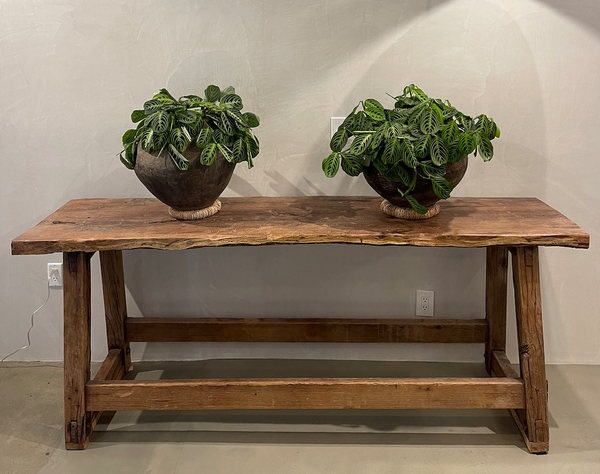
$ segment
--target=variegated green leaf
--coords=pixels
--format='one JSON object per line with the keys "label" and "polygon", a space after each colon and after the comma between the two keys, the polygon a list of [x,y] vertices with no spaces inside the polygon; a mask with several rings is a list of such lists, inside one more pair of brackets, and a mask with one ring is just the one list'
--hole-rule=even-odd
{"label": "variegated green leaf", "polygon": [[364,130],[365,118],[365,113],[361,111],[355,114],[351,122],[349,127],[349,131],[352,132]]}
{"label": "variegated green leaf", "polygon": [[181,128],[176,128],[171,131],[170,138],[170,142],[176,149],[182,153],[186,150],[189,142],[186,136]]}
{"label": "variegated green leaf", "polygon": [[235,135],[229,136],[231,135],[223,135],[223,139],[219,142],[216,143],[220,143],[230,148],[232,147],[236,139],[236,137]]}
{"label": "variegated green leaf", "polygon": [[402,165],[403,164],[398,163],[390,168],[386,174],[386,176],[390,181],[400,183],[407,187],[411,184],[411,178],[408,172]]}
{"label": "variegated green leaf", "polygon": [[425,134],[432,135],[436,133],[440,130],[441,126],[439,117],[435,110],[429,109],[422,114],[420,122],[420,127],[421,131]]}
{"label": "variegated green leaf", "polygon": [[481,133],[477,135],[477,147],[480,157],[486,162],[491,160],[493,156],[493,146],[489,138]]}
{"label": "variegated green leaf", "polygon": [[206,101],[211,102],[215,102],[219,100],[221,96],[221,92],[218,86],[214,85],[209,85],[205,90],[205,97]]}
{"label": "variegated green leaf", "polygon": [[258,139],[251,133],[249,131],[246,136],[246,140],[247,146],[250,151],[253,158],[257,156],[259,153],[259,143]]}
{"label": "variegated green leaf", "polygon": [[219,102],[220,104],[240,111],[243,107],[243,105],[241,97],[235,94],[226,94],[221,97]]}
{"label": "variegated green leaf", "polygon": [[258,127],[260,123],[259,117],[253,113],[249,112],[247,112],[243,114],[243,116],[246,122],[247,126],[251,128]]}
{"label": "variegated green leaf", "polygon": [[404,125],[398,121],[393,121],[395,122],[391,122],[389,127],[391,136],[397,138],[401,138],[404,134],[408,132],[409,127],[405,125]]}
{"label": "variegated green leaf", "polygon": [[448,151],[444,142],[441,138],[436,135],[434,135],[429,138],[429,150],[431,159],[435,165],[440,166],[444,164],[448,161]]}
{"label": "variegated green leaf", "polygon": [[132,143],[135,139],[136,134],[136,130],[132,129],[126,131],[122,138],[122,142],[124,146],[125,146]]}
{"label": "variegated green leaf", "polygon": [[425,176],[430,177],[443,177],[445,174],[445,166],[436,166],[433,162],[428,160],[429,161],[420,162],[419,165],[420,169],[424,174]]}
{"label": "variegated green leaf", "polygon": [[168,153],[172,160],[179,170],[183,171],[187,170],[189,166],[189,162],[177,149],[173,144],[169,144]]}
{"label": "variegated green leaf", "polygon": [[233,94],[235,94],[235,88],[232,86],[228,86],[222,90],[222,95]]}
{"label": "variegated green leaf", "polygon": [[381,160],[379,159],[373,159],[375,160],[371,160],[371,165],[372,165],[381,173],[385,175],[387,175],[388,171],[389,171],[390,165],[388,165]]}
{"label": "variegated green leaf", "polygon": [[196,146],[199,148],[203,148],[209,144],[211,142],[212,138],[212,131],[209,127],[205,127],[200,131],[196,140]]}
{"label": "variegated green leaf", "polygon": [[341,128],[334,133],[330,142],[330,147],[332,151],[337,152],[341,152],[346,145],[348,141],[349,135],[347,129]]}
{"label": "variegated green leaf", "polygon": [[394,164],[400,161],[401,157],[401,142],[398,138],[393,138],[385,141],[385,148],[382,157],[383,161],[388,164]]}
{"label": "variegated green leaf", "polygon": [[168,99],[174,102],[177,100],[169,93],[169,92],[166,88],[161,88],[163,89],[160,89],[159,93],[155,95],[160,95],[165,97],[165,99]]}
{"label": "variegated green leaf", "polygon": [[229,162],[233,163],[234,161],[233,155],[231,149],[225,145],[221,144],[222,143],[217,143],[217,146],[219,150],[228,162]]}
{"label": "variegated green leaf", "polygon": [[452,120],[445,125],[442,130],[442,137],[446,144],[450,144],[457,140],[459,135],[460,131],[458,126],[454,120]]}
{"label": "variegated green leaf", "polygon": [[218,149],[216,143],[211,143],[206,145],[203,150],[200,157],[200,163],[205,166],[209,166],[213,164],[217,157],[218,153]]}
{"label": "variegated green leaf", "polygon": [[226,111],[226,113],[231,119],[233,119],[236,124],[237,128],[241,129],[245,129],[249,127],[248,126],[243,116],[239,111],[239,110],[234,109],[230,109]]}
{"label": "variegated green leaf", "polygon": [[464,115],[461,115],[463,127],[464,125],[465,132],[470,133],[477,131],[475,129],[474,122],[472,118]]}
{"label": "variegated green leaf", "polygon": [[171,118],[169,114],[165,111],[159,111],[154,113],[150,125],[154,130],[155,132],[160,133],[167,131],[169,127],[171,122]]}
{"label": "variegated green leaf", "polygon": [[157,100],[153,99],[144,103],[144,110],[147,115],[156,112],[160,110],[163,110],[164,106],[164,104]]}
{"label": "variegated green leaf", "polygon": [[427,207],[424,206],[418,203],[418,202],[413,196],[407,195],[405,197],[411,206],[414,211],[419,214],[426,214],[428,210]]}
{"label": "variegated green leaf", "polygon": [[246,147],[246,160],[248,164],[248,169],[250,169],[254,166],[252,154],[248,147]]}
{"label": "variegated green leaf", "polygon": [[381,143],[384,137],[386,128],[387,126],[387,122],[379,126],[373,135],[373,139],[371,145],[371,149],[374,153],[378,150]]}
{"label": "variegated green leaf", "polygon": [[349,150],[351,154],[360,155],[364,153],[371,143],[373,134],[367,133],[356,136]]}
{"label": "variegated green leaf", "polygon": [[420,104],[416,106],[413,108],[409,117],[409,124],[411,124],[415,123],[420,124],[421,118],[425,111],[426,111],[425,104],[426,103],[420,103]]}
{"label": "variegated green leaf", "polygon": [[444,120],[443,113],[442,115],[442,110],[436,104],[432,104],[431,106],[431,110],[433,110],[438,116],[439,121],[440,125],[440,129],[443,124]]}
{"label": "variegated green leaf", "polygon": [[340,152],[332,152],[328,157],[323,160],[322,164],[322,168],[324,173],[327,177],[332,178],[336,175],[339,169],[340,165]]}
{"label": "variegated green leaf", "polygon": [[408,118],[410,114],[410,110],[408,109],[395,109],[388,112],[388,120],[391,121],[396,121],[400,122],[404,125],[408,120]]}
{"label": "variegated green leaf", "polygon": [[144,119],[146,114],[147,113],[143,110],[134,110],[131,115],[131,119],[133,123],[137,123]]}
{"label": "variegated green leaf", "polygon": [[341,153],[342,160],[341,162],[342,170],[350,176],[358,176],[363,170],[363,163],[362,159],[358,156],[347,153]]}
{"label": "variegated green leaf", "polygon": [[196,112],[188,110],[183,110],[185,111],[178,112],[176,115],[179,122],[186,124],[192,124],[197,122],[199,118],[198,114]]}
{"label": "variegated green leaf", "polygon": [[428,142],[429,138],[428,135],[424,135],[418,139],[414,144],[414,148],[415,154],[418,158],[424,158],[427,156],[428,152]]}
{"label": "variegated green leaf", "polygon": [[437,197],[441,199],[448,199],[452,190],[452,185],[444,178],[435,176],[430,179],[433,190]]}
{"label": "variegated green leaf", "polygon": [[490,135],[494,136],[491,133],[492,123],[488,118],[488,117],[484,115],[477,116],[477,120],[475,124],[475,130],[482,134],[483,134],[489,137]]}
{"label": "variegated green leaf", "polygon": [[420,127],[419,123],[414,123],[409,125],[409,133],[416,139],[423,137],[424,135],[421,130]]}
{"label": "variegated green leaf", "polygon": [[184,124],[181,128],[182,131],[188,143],[191,143],[193,139],[188,129]]}
{"label": "variegated green leaf", "polygon": [[373,99],[367,99],[364,103],[365,112],[368,116],[377,121],[381,121],[385,120],[385,111],[383,106],[377,100]]}
{"label": "variegated green leaf", "polygon": [[461,133],[459,137],[459,152],[461,156],[465,156],[471,154],[475,150],[476,146],[475,139],[471,134],[467,133]]}
{"label": "variegated green leaf", "polygon": [[401,146],[401,153],[402,161],[410,168],[416,168],[418,165],[418,161],[414,149],[413,145],[409,140],[403,139]]}
{"label": "variegated green leaf", "polygon": [[426,101],[430,98],[422,90],[413,84],[411,84],[405,88],[405,92],[407,88],[408,90],[413,97],[415,97],[422,102]]}
{"label": "variegated green leaf", "polygon": [[232,148],[233,161],[236,163],[239,163],[247,159],[246,144],[244,138],[240,138],[236,140]]}
{"label": "variegated green leaf", "polygon": [[120,156],[120,160],[128,169],[132,170],[134,169],[134,165],[127,156],[127,153],[124,157],[123,152],[122,152],[118,155]]}
{"label": "variegated green leaf", "polygon": [[141,141],[141,145],[144,150],[148,152],[152,152],[154,148],[154,141],[153,143],[154,132],[152,129],[148,129],[142,136]]}
{"label": "variegated green leaf", "polygon": [[458,112],[457,109],[451,106],[450,106],[446,108],[442,111],[442,112],[444,120],[446,120],[452,117]]}
{"label": "variegated green leaf", "polygon": [[448,162],[451,163],[455,163],[461,159],[463,155],[461,155],[458,140],[457,140],[451,144],[449,148],[449,155]]}
{"label": "variegated green leaf", "polygon": [[161,93],[159,93],[154,95],[153,100],[155,100],[162,103],[168,104],[172,104],[176,102],[173,98],[168,95]]}
{"label": "variegated green leaf", "polygon": [[232,136],[236,133],[235,132],[234,126],[232,122],[227,115],[223,114],[222,114],[220,118],[220,127],[227,135]]}

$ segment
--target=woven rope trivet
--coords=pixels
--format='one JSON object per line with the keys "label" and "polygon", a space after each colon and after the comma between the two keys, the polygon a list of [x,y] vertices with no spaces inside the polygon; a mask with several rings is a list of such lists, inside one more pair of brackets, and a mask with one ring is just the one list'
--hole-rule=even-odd
{"label": "woven rope trivet", "polygon": [[385,199],[381,204],[381,210],[386,214],[397,218],[409,220],[419,220],[432,218],[438,214],[440,210],[440,206],[437,202],[428,208],[428,212],[425,214],[419,214],[411,208],[405,208],[394,205]]}
{"label": "woven rope trivet", "polygon": [[197,220],[209,217],[217,213],[221,208],[221,202],[217,199],[212,205],[203,209],[198,210],[186,211],[180,211],[169,207],[169,214],[173,217],[180,220]]}

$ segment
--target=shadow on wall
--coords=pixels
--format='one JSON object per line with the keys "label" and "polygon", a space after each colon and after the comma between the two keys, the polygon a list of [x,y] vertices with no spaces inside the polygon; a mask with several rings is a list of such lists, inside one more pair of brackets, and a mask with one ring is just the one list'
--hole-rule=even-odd
{"label": "shadow on wall", "polygon": [[570,2],[562,0],[535,0],[538,2],[556,10],[561,14],[568,16],[592,30],[597,34],[600,34],[600,9],[597,0],[580,0],[576,2]]}

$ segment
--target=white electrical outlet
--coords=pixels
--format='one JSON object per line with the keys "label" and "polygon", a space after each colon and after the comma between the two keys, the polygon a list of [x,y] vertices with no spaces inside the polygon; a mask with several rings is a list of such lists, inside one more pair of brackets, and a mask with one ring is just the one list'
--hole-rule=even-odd
{"label": "white electrical outlet", "polygon": [[334,137],[333,136],[345,119],[345,117],[331,117],[330,124],[330,138]]}
{"label": "white electrical outlet", "polygon": [[433,317],[434,315],[434,291],[421,290],[417,290],[416,295],[416,316]]}
{"label": "white electrical outlet", "polygon": [[62,288],[63,284],[63,280],[62,263],[47,263],[48,281],[48,285],[52,288]]}

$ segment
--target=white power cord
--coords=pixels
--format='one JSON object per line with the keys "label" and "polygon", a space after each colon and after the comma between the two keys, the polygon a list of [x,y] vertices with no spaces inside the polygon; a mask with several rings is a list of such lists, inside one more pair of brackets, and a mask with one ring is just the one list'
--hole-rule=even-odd
{"label": "white power cord", "polygon": [[58,270],[52,270],[52,271],[48,278],[47,284],[48,292],[47,297],[44,303],[33,312],[31,316],[31,322],[30,327],[27,333],[27,345],[20,348],[11,353],[0,360],[0,363],[4,361],[17,353],[30,347],[31,343],[30,334],[33,329],[34,325],[34,318],[36,314],[44,307],[49,300],[50,296],[50,281],[53,275],[58,273]]}

